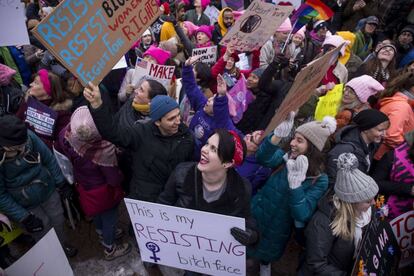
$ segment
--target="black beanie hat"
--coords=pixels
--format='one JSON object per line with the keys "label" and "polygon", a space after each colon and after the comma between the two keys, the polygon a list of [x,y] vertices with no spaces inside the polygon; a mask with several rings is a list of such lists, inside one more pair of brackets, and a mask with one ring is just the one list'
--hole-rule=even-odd
{"label": "black beanie hat", "polygon": [[0,146],[10,146],[21,145],[27,141],[27,129],[24,123],[20,119],[13,115],[5,115],[0,117]]}
{"label": "black beanie hat", "polygon": [[360,112],[353,118],[353,122],[356,124],[361,131],[367,130],[377,126],[378,125],[389,120],[388,116],[382,112],[375,109],[367,109]]}

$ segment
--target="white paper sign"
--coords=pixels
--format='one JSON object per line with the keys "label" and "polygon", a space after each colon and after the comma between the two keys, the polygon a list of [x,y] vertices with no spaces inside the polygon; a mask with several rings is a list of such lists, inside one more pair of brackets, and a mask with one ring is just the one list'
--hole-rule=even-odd
{"label": "white paper sign", "polygon": [[0,46],[5,46],[26,45],[30,44],[27,30],[25,22],[25,13],[24,4],[17,0],[0,0]]}
{"label": "white paper sign", "polygon": [[18,260],[5,270],[7,276],[20,276],[25,275],[48,276],[58,275],[61,276],[72,276],[74,275],[66,256],[58,239],[55,230],[51,229],[45,236],[24,255]]}
{"label": "white paper sign", "polygon": [[192,56],[200,56],[199,62],[205,63],[211,65],[215,64],[217,60],[217,46],[211,46],[213,47],[195,48],[193,49]]}
{"label": "white paper sign", "polygon": [[128,210],[140,250],[142,261],[160,264],[210,275],[245,275],[245,247],[235,240],[230,233],[231,227],[238,227],[245,230],[245,219],[198,211],[135,200],[126,198],[125,202]]}
{"label": "white paper sign", "polygon": [[204,14],[208,16],[210,19],[210,25],[214,25],[215,22],[216,24],[220,11],[214,6],[210,6],[210,5],[204,10]]}
{"label": "white paper sign", "polygon": [[62,173],[68,182],[68,183],[72,184],[74,183],[73,168],[73,167],[69,159],[64,155],[59,152],[53,147],[53,152],[59,166],[62,172]]}
{"label": "white paper sign", "polygon": [[400,269],[414,262],[414,211],[410,211],[403,214],[398,217],[393,219],[390,223],[392,227],[394,233],[399,245],[401,252],[401,256],[399,266]]}
{"label": "white paper sign", "polygon": [[126,56],[122,56],[122,57],[115,65],[112,69],[112,70],[125,68],[127,67],[127,63],[125,57]]}
{"label": "white paper sign", "polygon": [[174,74],[175,66],[171,66],[154,64],[150,62],[144,60],[138,57],[136,63],[134,74],[132,78],[132,85],[136,86],[143,80],[147,79],[151,79],[156,80],[165,86],[168,92]]}

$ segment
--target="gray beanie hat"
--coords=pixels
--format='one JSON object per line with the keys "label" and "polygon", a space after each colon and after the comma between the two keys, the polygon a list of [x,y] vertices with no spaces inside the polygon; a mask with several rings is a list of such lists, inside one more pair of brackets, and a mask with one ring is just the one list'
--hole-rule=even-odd
{"label": "gray beanie hat", "polygon": [[336,121],[333,117],[325,116],[322,121],[323,122],[318,121],[314,121],[300,125],[295,131],[301,134],[307,139],[320,151],[322,151],[329,136],[335,132],[336,128]]}
{"label": "gray beanie hat", "polygon": [[354,154],[350,153],[343,153],[338,157],[337,164],[338,170],[335,184],[334,189],[335,193],[339,199],[345,202],[352,203],[362,202],[368,200],[373,199],[377,194],[379,189],[374,179],[360,171],[358,168],[359,163],[357,158]]}

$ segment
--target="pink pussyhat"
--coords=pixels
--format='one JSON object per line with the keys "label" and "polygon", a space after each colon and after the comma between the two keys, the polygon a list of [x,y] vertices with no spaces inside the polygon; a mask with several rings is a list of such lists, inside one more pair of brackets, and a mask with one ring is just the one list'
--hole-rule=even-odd
{"label": "pink pussyhat", "polygon": [[44,89],[49,96],[52,96],[51,90],[51,86],[50,81],[48,75],[48,71],[46,69],[42,69],[38,71],[38,75],[42,84]]}
{"label": "pink pussyhat", "polygon": [[201,6],[203,10],[210,4],[210,0],[201,0]]}
{"label": "pink pussyhat", "polygon": [[198,27],[193,23],[190,21],[184,21],[183,24],[185,28],[186,28],[188,32],[188,36],[190,36],[194,35]]}
{"label": "pink pussyhat", "polygon": [[286,18],[284,22],[278,27],[276,31],[279,32],[290,32],[292,30],[292,26],[291,22],[289,18]]}
{"label": "pink pussyhat", "polygon": [[200,32],[201,32],[207,35],[210,40],[212,39],[212,32],[214,27],[212,26],[203,25],[199,27],[198,27],[196,31],[196,34]]}
{"label": "pink pussyhat", "polygon": [[157,47],[153,45],[151,45],[149,49],[143,54],[143,58],[144,57],[148,55],[152,57],[156,60],[158,64],[163,65],[165,65],[165,63],[171,56],[170,52]]}
{"label": "pink pussyhat", "polygon": [[5,65],[0,63],[0,86],[5,86],[9,85],[13,77],[16,73],[16,71],[9,67]]}

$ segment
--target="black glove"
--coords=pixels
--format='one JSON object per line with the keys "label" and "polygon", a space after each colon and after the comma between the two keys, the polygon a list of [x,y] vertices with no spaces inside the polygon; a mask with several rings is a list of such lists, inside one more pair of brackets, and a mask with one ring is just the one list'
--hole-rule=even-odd
{"label": "black glove", "polygon": [[67,199],[70,200],[73,196],[73,190],[72,186],[66,183],[65,183],[58,188],[58,191],[60,195],[63,199]]}
{"label": "black glove", "polygon": [[28,232],[31,233],[39,232],[43,230],[43,224],[42,220],[38,218],[32,214],[31,214],[25,218],[22,222],[22,223]]}
{"label": "black glove", "polygon": [[274,59],[274,62],[278,63],[280,67],[280,69],[284,68],[289,65],[289,60],[288,58],[284,56],[285,55],[280,53],[276,55],[275,54],[273,61]]}
{"label": "black glove", "polygon": [[258,240],[258,236],[257,232],[250,229],[243,230],[239,228],[235,227],[231,228],[231,235],[239,242],[243,245],[248,246],[254,245]]}

